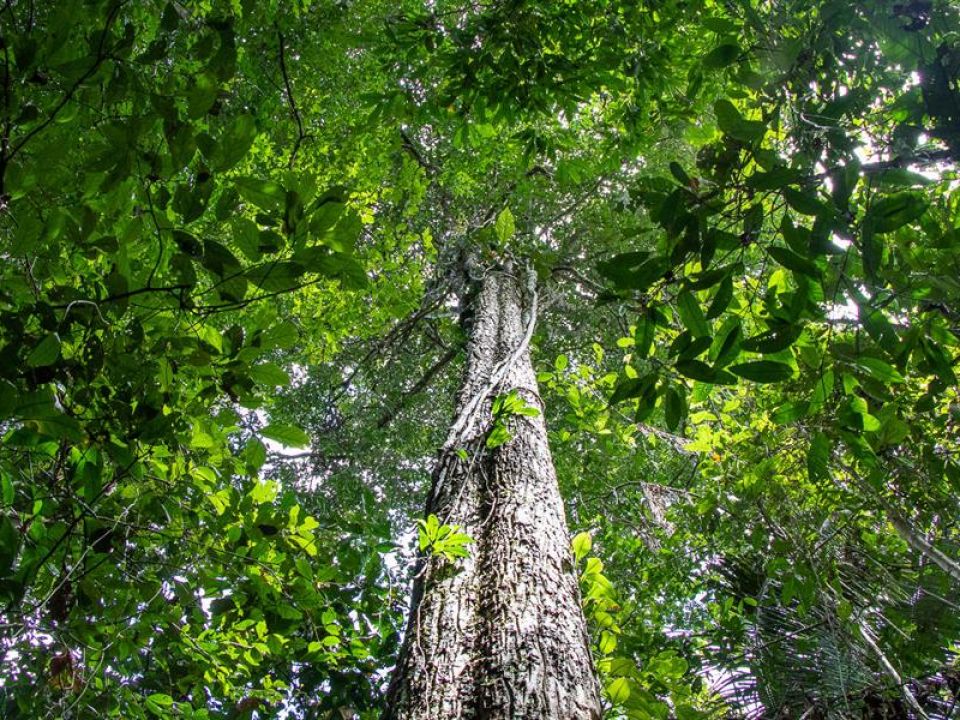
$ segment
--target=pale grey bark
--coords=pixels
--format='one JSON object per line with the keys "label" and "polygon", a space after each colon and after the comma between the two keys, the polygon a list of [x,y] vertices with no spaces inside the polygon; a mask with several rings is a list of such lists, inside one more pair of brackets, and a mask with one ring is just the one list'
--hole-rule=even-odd
{"label": "pale grey bark", "polygon": [[510,417],[511,441],[495,449],[483,448],[492,421],[490,408],[493,397],[515,390],[533,407],[542,407],[527,345],[535,316],[532,290],[509,270],[485,272],[474,300],[467,365],[452,429],[439,458],[427,510],[446,524],[457,524],[475,540],[469,557],[453,562],[435,556],[424,558],[414,585],[410,618],[402,651],[391,683],[384,720],[523,719],[592,720],[600,717],[600,704],[561,499],[549,450],[543,417]]}

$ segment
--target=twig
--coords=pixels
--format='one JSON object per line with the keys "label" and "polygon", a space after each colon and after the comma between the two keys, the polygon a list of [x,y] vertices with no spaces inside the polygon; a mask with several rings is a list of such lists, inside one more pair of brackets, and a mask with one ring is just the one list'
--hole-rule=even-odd
{"label": "twig", "polygon": [[306,137],[301,116],[294,97],[286,64],[285,53],[285,41],[283,33],[277,25],[277,32],[279,44],[279,62],[287,97],[298,129],[298,136],[292,149],[288,163],[288,168],[293,168],[299,148]]}
{"label": "twig", "polygon": [[123,0],[115,5],[108,15],[104,28],[101,33],[96,57],[94,62],[89,69],[82,74],[71,86],[60,101],[43,121],[24,136],[20,141],[15,144],[9,153],[4,159],[5,164],[13,159],[24,147],[28,142],[54,122],[57,116],[70,101],[83,83],[95,74],[105,59],[104,47],[111,27],[119,12],[127,0]]}
{"label": "twig", "polygon": [[458,353],[458,349],[454,347],[449,349],[446,353],[439,358],[409,390],[405,391],[400,400],[395,407],[389,409],[378,419],[377,428],[383,428],[388,425],[403,408],[408,400],[412,397],[418,394],[428,387],[436,376]]}
{"label": "twig", "polygon": [[414,159],[421,168],[431,177],[437,174],[438,168],[427,160],[421,151],[419,150],[405,130],[402,127],[399,132],[403,142],[402,146]]}

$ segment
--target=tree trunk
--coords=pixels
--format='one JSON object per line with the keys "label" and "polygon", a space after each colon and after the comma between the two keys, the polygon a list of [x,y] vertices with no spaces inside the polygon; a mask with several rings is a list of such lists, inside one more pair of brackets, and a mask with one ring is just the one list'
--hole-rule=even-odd
{"label": "tree trunk", "polygon": [[474,539],[469,557],[452,562],[436,555],[422,558],[414,585],[410,616],[403,647],[391,682],[384,720],[521,719],[588,720],[600,718],[600,703],[562,505],[542,417],[512,416],[506,420],[513,438],[495,449],[485,449],[493,397],[515,390],[532,407],[542,408],[528,347],[536,312],[532,273],[528,289],[510,269],[486,272],[472,301],[473,314],[466,368],[454,421],[435,470],[427,511],[445,524],[458,525]]}

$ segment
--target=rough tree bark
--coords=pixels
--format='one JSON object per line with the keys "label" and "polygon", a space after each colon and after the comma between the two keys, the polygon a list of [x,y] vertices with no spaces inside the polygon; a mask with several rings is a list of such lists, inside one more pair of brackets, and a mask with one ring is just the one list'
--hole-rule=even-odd
{"label": "rough tree bark", "polygon": [[485,450],[493,397],[515,390],[531,405],[543,409],[527,345],[537,315],[533,276],[506,270],[486,271],[471,302],[473,312],[466,368],[453,425],[439,457],[426,510],[447,524],[457,524],[475,540],[469,556],[454,563],[437,556],[423,557],[415,582],[405,640],[390,686],[384,720],[523,719],[588,720],[600,718],[598,686],[591,658],[564,514],[542,416],[509,418],[512,439],[500,447]]}

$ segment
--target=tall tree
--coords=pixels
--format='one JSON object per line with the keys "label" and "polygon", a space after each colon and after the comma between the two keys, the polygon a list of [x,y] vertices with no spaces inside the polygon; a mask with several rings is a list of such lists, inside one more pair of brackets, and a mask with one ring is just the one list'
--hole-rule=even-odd
{"label": "tall tree", "polygon": [[468,556],[454,560],[438,548],[425,559],[416,577],[405,640],[389,691],[387,720],[478,717],[491,718],[600,718],[599,698],[564,515],[540,407],[542,403],[530,358],[529,344],[538,315],[535,272],[512,265],[485,267],[471,258],[467,267],[469,288],[465,305],[469,336],[466,368],[455,417],[436,468],[426,511],[430,519],[455,525],[474,539]]}
{"label": "tall tree", "polygon": [[[492,714],[512,691],[515,713],[569,703],[596,712],[595,668],[605,716],[615,720],[956,715],[957,706],[958,408],[960,209],[956,165],[960,124],[960,18],[955,0],[603,0],[587,3],[522,0],[9,0],[0,7],[0,709],[2,717],[129,718],[376,717],[441,711]],[[530,638],[513,601],[536,597],[531,627],[568,654],[522,657]],[[555,485],[573,532],[571,570]]]}

